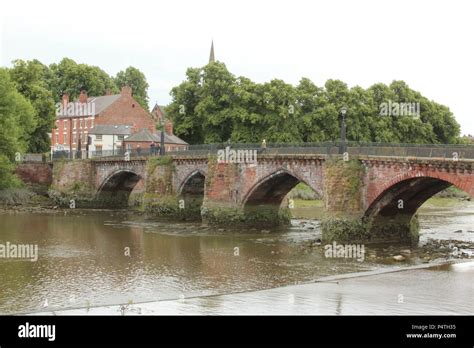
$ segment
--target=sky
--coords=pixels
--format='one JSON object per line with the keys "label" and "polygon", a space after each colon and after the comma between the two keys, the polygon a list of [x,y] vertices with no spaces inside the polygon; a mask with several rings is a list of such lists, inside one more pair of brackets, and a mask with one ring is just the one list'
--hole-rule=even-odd
{"label": "sky", "polygon": [[327,79],[340,79],[351,87],[358,85],[365,88],[380,82],[388,84],[394,80],[404,80],[412,88],[430,99],[449,107],[460,124],[462,134],[474,134],[474,113],[471,108],[474,76],[474,1],[402,0],[307,0],[216,0],[112,0],[83,0],[71,2],[51,0],[9,0],[2,2],[0,17],[0,66],[10,67],[13,59],[37,59],[46,64],[56,63],[66,56],[78,62],[98,66],[112,76],[132,65],[144,73],[150,86],[149,90],[150,104],[166,104],[171,101],[170,90],[184,80],[187,67],[202,67],[208,62],[211,40],[214,40],[216,60],[224,62],[229,70],[236,76],[245,76],[256,82],[264,82],[277,78],[296,85],[302,77],[307,77],[321,87]]}

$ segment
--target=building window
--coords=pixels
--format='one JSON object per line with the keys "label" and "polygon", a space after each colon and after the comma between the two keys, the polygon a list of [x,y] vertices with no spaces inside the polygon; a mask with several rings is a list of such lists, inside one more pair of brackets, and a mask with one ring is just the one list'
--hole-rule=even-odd
{"label": "building window", "polygon": [[83,119],[80,119],[80,129],[84,128],[83,127]]}
{"label": "building window", "polygon": [[74,144],[77,143],[77,134],[75,131],[73,134],[73,142]]}
{"label": "building window", "polygon": [[76,129],[77,123],[77,119],[74,119],[73,124],[73,129]]}
{"label": "building window", "polygon": [[90,127],[91,128],[95,127],[94,126],[94,118],[91,118]]}
{"label": "building window", "polygon": [[102,134],[97,134],[96,136],[96,140],[101,141],[102,141]]}
{"label": "building window", "polygon": [[68,140],[67,133],[64,133],[63,136],[63,144],[67,145],[68,144]]}

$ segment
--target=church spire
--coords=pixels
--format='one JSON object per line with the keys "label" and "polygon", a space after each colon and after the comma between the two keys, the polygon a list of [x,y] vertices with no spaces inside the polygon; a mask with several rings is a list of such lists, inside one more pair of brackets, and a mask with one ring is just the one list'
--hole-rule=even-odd
{"label": "church spire", "polygon": [[212,39],[211,46],[210,55],[209,59],[209,63],[211,63],[215,62],[214,48],[213,41]]}

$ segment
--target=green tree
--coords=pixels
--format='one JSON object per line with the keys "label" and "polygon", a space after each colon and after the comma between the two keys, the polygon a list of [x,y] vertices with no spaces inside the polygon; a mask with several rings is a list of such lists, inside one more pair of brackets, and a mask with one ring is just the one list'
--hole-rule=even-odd
{"label": "green tree", "polygon": [[0,189],[18,185],[19,181],[13,174],[13,163],[17,153],[24,153],[27,149],[31,134],[36,128],[35,110],[26,98],[17,91],[13,82],[11,81],[9,72],[6,69],[0,68]]}
{"label": "green tree", "polygon": [[178,86],[174,87],[171,91],[170,94],[173,100],[171,104],[167,106],[166,111],[174,121],[174,131],[176,135],[185,139],[192,144],[204,143],[204,131],[202,127],[203,120],[200,115],[197,114],[196,109],[201,97],[201,69],[197,68],[188,68],[186,74],[187,79]]}
{"label": "green tree", "polygon": [[132,67],[128,67],[125,71],[118,72],[114,80],[116,85],[119,89],[123,86],[130,86],[132,89],[132,94],[135,100],[146,110],[149,108],[148,103],[149,100],[147,91],[149,86],[146,80],[145,76],[141,71],[136,68]]}
{"label": "green tree", "polygon": [[[357,86],[350,88],[341,80],[328,80],[323,87],[318,87],[307,78],[303,78],[296,87],[279,80],[258,84],[245,77],[236,78],[227,69],[223,63],[215,62],[201,68],[191,68],[187,70],[187,79],[171,90],[172,102],[167,109],[174,122],[177,135],[191,143],[225,142],[229,138],[235,142],[261,142],[263,138],[270,142],[313,142],[338,140],[340,125],[339,113],[342,107],[346,107],[347,140],[363,142],[425,143],[460,143],[460,128],[449,108],[429,100],[418,92],[413,90],[403,81],[394,81],[389,85],[378,83],[366,89]],[[419,115],[382,115],[381,106],[389,102],[396,103],[419,103]]]}
{"label": "green tree", "polygon": [[30,101],[35,110],[35,116],[37,123],[35,130],[31,134],[28,146],[28,151],[35,153],[45,152],[49,150],[50,146],[50,139],[48,134],[54,126],[55,114],[54,99],[51,92],[48,88],[46,81],[48,76],[49,69],[37,60],[28,61],[16,60],[13,67],[10,71],[11,78],[15,85],[17,90]]}
{"label": "green tree", "polygon": [[260,127],[263,131],[263,137],[268,142],[301,142],[302,138],[299,132],[298,125],[300,117],[300,110],[297,103],[297,96],[296,91],[293,86],[284,82],[285,81],[275,79],[258,87],[257,91],[259,107],[259,111],[262,116],[262,122],[260,122]]}
{"label": "green tree", "polygon": [[195,108],[198,118],[203,120],[201,127],[205,130],[204,135],[204,142],[209,143],[224,142],[231,138],[234,115],[235,97],[234,98],[235,76],[229,72],[223,63],[215,62],[207,65],[201,71],[199,84],[200,86],[200,99]]}
{"label": "green tree", "polygon": [[86,90],[89,96],[99,96],[104,95],[105,91],[109,90],[113,93],[118,93],[119,91],[114,81],[106,72],[95,66],[91,66],[84,64],[77,64],[74,60],[67,58],[63,58],[59,64],[54,63],[50,65],[50,72],[47,83],[52,94],[56,102],[60,101],[63,94],[68,93],[71,99],[77,98],[82,90]]}

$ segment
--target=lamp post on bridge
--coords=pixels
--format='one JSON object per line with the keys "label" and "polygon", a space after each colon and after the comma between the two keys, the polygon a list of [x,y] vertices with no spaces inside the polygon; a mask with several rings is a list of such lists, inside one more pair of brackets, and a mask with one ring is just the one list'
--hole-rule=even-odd
{"label": "lamp post on bridge", "polygon": [[161,133],[160,146],[160,156],[164,156],[165,154],[165,150],[164,146],[165,141],[164,136],[164,132],[163,129]]}
{"label": "lamp post on bridge", "polygon": [[341,144],[339,150],[339,154],[343,154],[347,151],[346,136],[346,129],[345,116],[347,112],[347,108],[346,107],[342,107],[340,111],[341,124],[340,129],[340,138]]}
{"label": "lamp post on bridge", "polygon": [[165,122],[162,116],[160,120],[161,128],[160,146],[160,156],[164,156],[165,154],[165,133],[164,135],[165,129]]}

